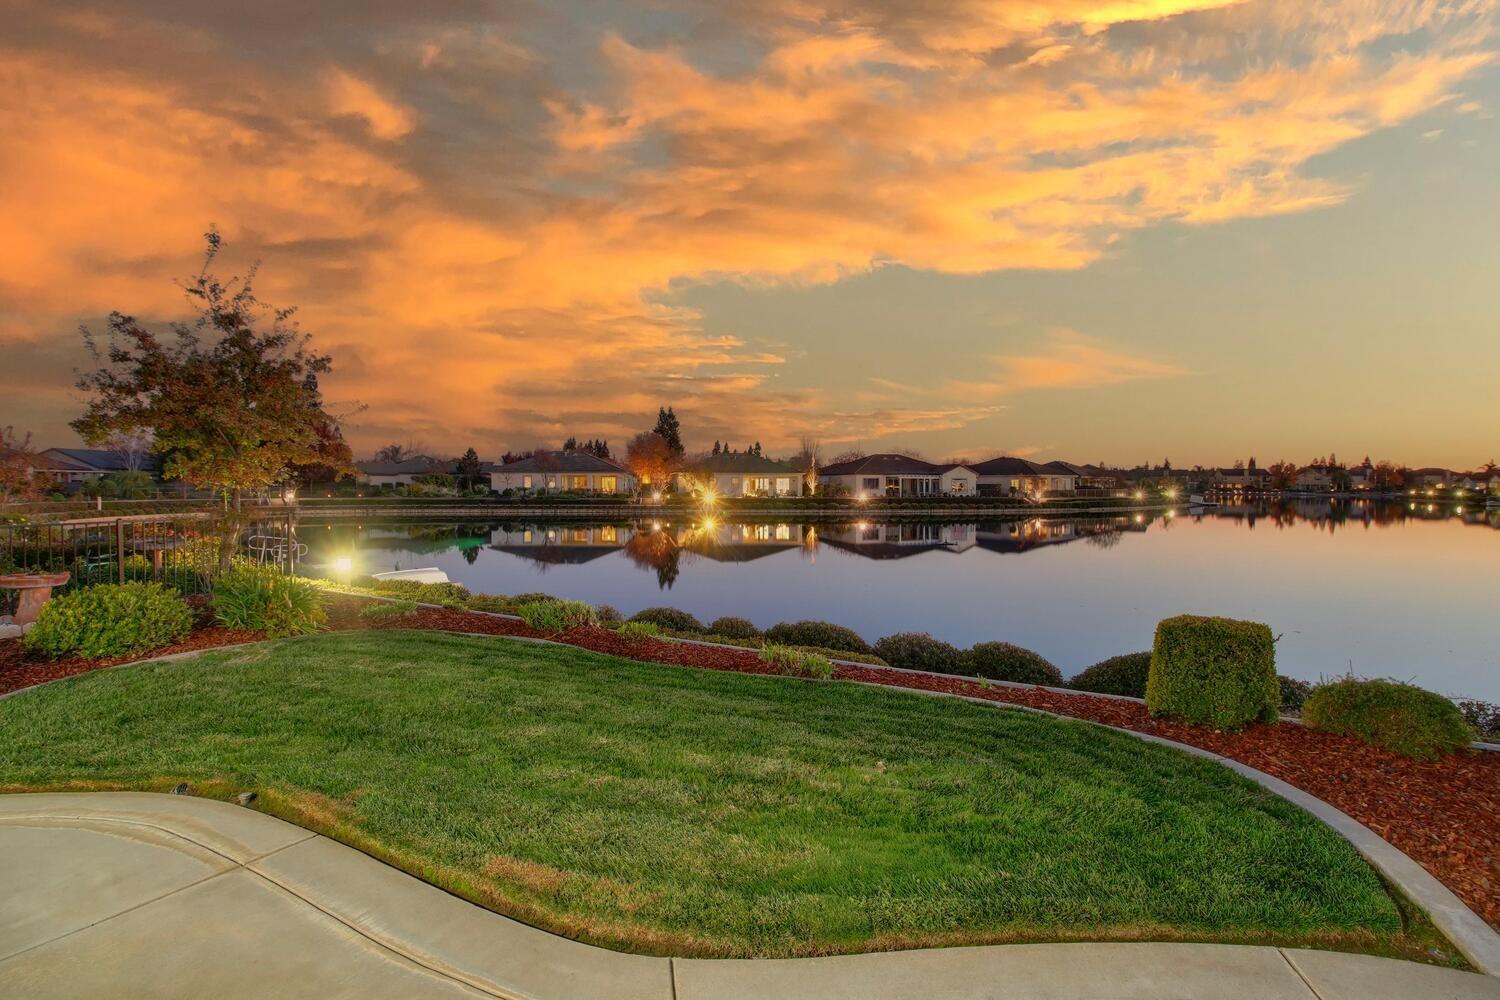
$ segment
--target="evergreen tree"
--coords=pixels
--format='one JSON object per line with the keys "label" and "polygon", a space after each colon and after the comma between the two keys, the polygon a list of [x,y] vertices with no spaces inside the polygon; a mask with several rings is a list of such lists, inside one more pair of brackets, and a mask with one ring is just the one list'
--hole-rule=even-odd
{"label": "evergreen tree", "polygon": [[562,445],[562,451],[573,451],[578,449],[579,443],[575,436],[570,435]]}
{"label": "evergreen tree", "polygon": [[720,453],[720,443],[716,438],[712,447],[711,455],[718,456]]}
{"label": "evergreen tree", "polygon": [[664,408],[659,408],[658,420],[653,430],[666,441],[670,449],[677,458],[681,458],[686,451],[681,438],[679,421],[672,407],[668,406]]}

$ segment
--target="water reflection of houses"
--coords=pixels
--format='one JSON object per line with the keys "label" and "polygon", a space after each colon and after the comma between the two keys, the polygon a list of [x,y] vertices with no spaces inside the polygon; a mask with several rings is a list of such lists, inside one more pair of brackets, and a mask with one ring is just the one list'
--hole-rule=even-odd
{"label": "water reflection of houses", "polygon": [[1123,532],[1144,533],[1150,525],[1145,518],[1123,518],[1118,519],[1079,521],[1065,521],[1037,519],[985,522],[976,526],[976,545],[988,551],[1005,554],[1021,553],[1048,546],[1083,540],[1106,547],[1118,541]]}
{"label": "water reflection of houses", "polygon": [[721,523],[712,521],[702,524],[669,528],[681,549],[721,562],[744,562],[781,552],[802,547],[806,529],[803,525],[783,523]]}
{"label": "water reflection of houses", "polygon": [[964,552],[975,545],[975,525],[971,523],[949,524],[927,522],[885,523],[859,522],[851,525],[819,531],[818,540],[839,549],[873,559],[892,559],[903,558],[929,551]]}
{"label": "water reflection of houses", "polygon": [[490,548],[547,565],[583,564],[625,547],[634,531],[631,527],[614,525],[575,526],[569,525],[498,527],[491,532]]}

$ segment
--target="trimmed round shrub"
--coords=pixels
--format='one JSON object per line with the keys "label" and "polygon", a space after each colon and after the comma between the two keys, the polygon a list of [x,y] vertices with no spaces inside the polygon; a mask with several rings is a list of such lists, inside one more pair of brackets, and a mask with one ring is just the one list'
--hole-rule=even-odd
{"label": "trimmed round shrub", "polygon": [[1114,656],[1088,667],[1069,681],[1069,687],[1083,691],[1140,698],[1144,699],[1152,656],[1152,652],[1139,652]]}
{"label": "trimmed round shrub", "polygon": [[1465,747],[1475,738],[1475,733],[1456,704],[1447,698],[1410,684],[1387,680],[1365,680],[1350,677],[1316,686],[1303,707],[1303,722],[1311,728],[1335,734],[1352,736],[1406,757],[1429,760]]}
{"label": "trimmed round shrub", "polygon": [[1278,679],[1280,691],[1280,710],[1283,715],[1300,716],[1307,700],[1315,686],[1306,681],[1278,674]]}
{"label": "trimmed round shrub", "polygon": [[828,657],[800,649],[774,644],[769,644],[761,648],[760,658],[769,664],[779,673],[790,676],[796,676],[824,680],[830,679],[834,673],[833,663]]}
{"label": "trimmed round shrub", "polygon": [[213,585],[213,611],[219,623],[230,628],[264,631],[268,637],[283,637],[310,633],[322,626],[326,620],[321,590],[309,581],[288,575],[271,566],[240,565],[217,578]]}
{"label": "trimmed round shrub", "polygon": [[976,676],[996,680],[1038,685],[1061,686],[1063,682],[1061,672],[1056,666],[1036,652],[1005,642],[994,641],[976,644],[965,653],[966,670]]}
{"label": "trimmed round shrub", "polygon": [[630,621],[651,623],[664,630],[705,634],[706,630],[700,621],[690,613],[669,607],[654,607],[645,609],[630,617]]}
{"label": "trimmed round shrub", "polygon": [[624,622],[624,617],[620,611],[614,607],[609,605],[600,605],[595,608],[598,621],[603,624],[612,624]]}
{"label": "trimmed round shrub", "polygon": [[898,633],[881,639],[875,644],[874,653],[892,666],[907,669],[941,673],[962,673],[965,665],[965,653],[947,642],[936,639],[927,633]]}
{"label": "trimmed round shrub", "polygon": [[823,649],[861,653],[870,653],[870,646],[853,630],[835,624],[813,620],[805,620],[791,623],[782,622],[764,631],[764,637],[767,642],[782,645],[815,647]]}
{"label": "trimmed round shrub", "polygon": [[87,587],[46,601],[23,641],[27,648],[55,658],[69,655],[90,658],[118,657],[162,647],[184,639],[192,631],[193,615],[176,591],[155,583],[131,582]]}
{"label": "trimmed round shrub", "polygon": [[1280,696],[1274,660],[1274,640],[1270,628],[1264,624],[1218,617],[1185,615],[1163,620],[1158,624],[1146,691],[1147,706],[1152,715],[1166,715],[1226,730],[1236,730],[1253,721],[1274,722],[1279,717]]}
{"label": "trimmed round shrub", "polygon": [[722,616],[710,623],[707,630],[712,634],[734,639],[756,639],[761,637],[761,631],[749,620],[741,617],[731,616]]}

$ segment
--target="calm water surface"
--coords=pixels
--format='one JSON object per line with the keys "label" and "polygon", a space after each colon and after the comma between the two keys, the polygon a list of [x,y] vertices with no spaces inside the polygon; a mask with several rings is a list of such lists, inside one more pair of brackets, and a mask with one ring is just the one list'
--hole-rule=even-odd
{"label": "calm water surface", "polygon": [[1444,693],[1500,701],[1500,515],[1352,501],[1315,501],[1282,506],[1221,508],[1209,513],[1085,520],[861,523],[688,520],[604,524],[302,523],[298,533],[310,546],[310,566],[352,553],[359,573],[436,565],[475,592],[506,594],[535,591],[614,606],[628,615],[648,606],[672,605],[708,621],[723,614],[747,617],[763,628],[779,621],[815,618],[850,626],[871,641],[897,631],[926,631],[959,645],[1000,638],[1040,651],[1069,675],[1109,655],[1149,648],[1157,620],[1186,612],[1247,618],[1268,623],[1278,635],[1278,670],[1310,680],[1346,672],[1411,680]]}

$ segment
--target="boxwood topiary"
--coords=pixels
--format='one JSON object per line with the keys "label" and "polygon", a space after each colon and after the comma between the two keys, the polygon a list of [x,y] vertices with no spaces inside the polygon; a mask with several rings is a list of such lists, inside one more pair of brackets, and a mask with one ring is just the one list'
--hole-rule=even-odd
{"label": "boxwood topiary", "polygon": [[57,597],[45,603],[23,641],[27,648],[55,657],[71,655],[89,658],[110,658],[150,650],[180,641],[192,631],[193,615],[176,591],[155,583],[130,582],[92,586]]}
{"label": "boxwood topiary", "polygon": [[631,617],[630,621],[652,623],[664,630],[703,634],[706,630],[702,623],[692,614],[671,607],[655,607],[644,609]]}
{"label": "boxwood topiary", "polygon": [[976,644],[964,654],[965,670],[976,676],[990,679],[1030,684],[1060,686],[1063,682],[1062,674],[1056,666],[1036,652],[1005,642],[992,641]]}
{"label": "boxwood topiary", "polygon": [[875,645],[873,652],[892,666],[907,669],[944,673],[962,673],[964,666],[965,654],[949,643],[936,639],[927,633],[899,633],[880,639]]}
{"label": "boxwood topiary", "polygon": [[714,620],[708,627],[710,633],[732,639],[756,639],[761,637],[762,633],[752,622],[745,618],[733,616],[723,616]]}
{"label": "boxwood topiary", "polygon": [[1311,728],[1341,735],[1349,735],[1407,757],[1429,760],[1465,747],[1475,738],[1475,733],[1456,704],[1447,698],[1410,684],[1387,680],[1367,680],[1350,677],[1317,686],[1303,705],[1303,722]]}
{"label": "boxwood topiary", "polygon": [[1146,702],[1151,714],[1175,716],[1189,722],[1233,730],[1253,721],[1273,722],[1278,718],[1280,699],[1274,660],[1274,639],[1268,625],[1219,617],[1184,615],[1164,620],[1158,624],[1146,691]]}
{"label": "boxwood topiary", "polygon": [[791,646],[805,646],[859,653],[870,653],[870,646],[853,630],[835,624],[813,620],[805,620],[796,622],[783,622],[773,626],[765,631],[764,638],[770,643]]}
{"label": "boxwood topiary", "polygon": [[1139,652],[1114,656],[1088,667],[1069,681],[1069,686],[1077,690],[1140,698],[1144,699],[1152,656],[1152,652]]}

